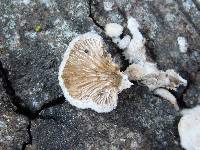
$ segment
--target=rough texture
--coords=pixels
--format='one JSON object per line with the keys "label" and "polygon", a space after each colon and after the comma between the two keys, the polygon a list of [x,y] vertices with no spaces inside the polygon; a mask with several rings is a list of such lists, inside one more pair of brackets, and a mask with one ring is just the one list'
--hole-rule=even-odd
{"label": "rough texture", "polygon": [[[155,97],[148,92],[148,89],[143,87],[135,86],[135,88],[128,89],[123,93],[119,95],[119,103],[116,110],[112,111],[111,113],[101,114],[95,113],[94,111],[77,109],[67,103],[62,105],[46,109],[41,112],[39,118],[33,121],[31,132],[33,137],[32,144],[29,148],[32,149],[47,149],[49,146],[53,149],[69,149],[73,146],[73,149],[136,149],[140,150],[155,149],[172,149],[176,150],[181,149],[178,144],[178,137],[175,124],[176,124],[177,115],[172,105],[168,102]],[[136,91],[143,91],[137,94]]]}
{"label": "rough texture", "polygon": [[[98,114],[92,111],[76,109],[67,103],[53,107],[49,107],[57,104],[57,101],[63,101],[62,93],[57,81],[58,73],[58,67],[62,59],[62,56],[72,38],[79,34],[94,30],[102,34],[115,61],[121,65],[121,69],[125,70],[128,63],[124,59],[122,52],[105,34],[103,30],[104,26],[108,23],[117,23],[125,27],[129,15],[133,16],[141,25],[141,32],[147,41],[146,43],[148,59],[157,63],[159,69],[165,70],[169,69],[173,69],[189,82],[188,87],[181,87],[174,93],[181,107],[192,107],[200,103],[199,88],[200,52],[200,4],[198,0],[162,0],[158,1],[146,0],[141,1],[137,0],[109,0],[110,4],[106,3],[108,0],[8,0],[1,0],[0,5],[0,60],[3,64],[3,66],[9,73],[6,77],[12,83],[6,83],[15,90],[15,94],[7,89],[7,94],[12,97],[20,97],[13,102],[19,107],[28,110],[27,116],[33,118],[32,112],[35,118],[32,122],[31,126],[32,144],[26,145],[31,142],[26,140],[25,129],[28,123],[24,117],[13,112],[6,100],[10,98],[1,98],[0,113],[8,113],[14,123],[9,124],[8,127],[4,133],[11,137],[15,135],[16,143],[9,141],[2,149],[14,149],[21,146],[25,143],[23,148],[30,149],[48,149],[49,147],[63,149],[74,147],[74,149],[140,149],[144,150],[153,149],[180,149],[177,129],[178,119],[177,114],[170,103],[155,96],[149,93],[147,88],[137,85],[119,95],[119,103],[116,110],[107,114]],[[177,39],[180,36],[185,37],[188,43],[188,51],[185,53],[181,53],[178,46]],[[125,28],[123,35],[128,34],[130,35],[129,31]],[[4,88],[0,91],[0,95],[5,95]],[[105,5],[110,8],[105,11]],[[7,123],[4,117],[3,123]],[[42,110],[39,116],[37,114]]]}
{"label": "rough texture", "polygon": [[[75,2],[64,1],[47,1],[43,0],[35,1],[31,1],[28,5],[24,4],[22,0],[17,1],[8,1],[2,2],[2,8],[1,25],[4,28],[1,28],[1,38],[2,42],[0,43],[2,53],[1,56],[1,60],[4,65],[4,67],[8,69],[10,74],[9,78],[16,92],[23,100],[22,104],[20,104],[30,108],[30,110],[35,111],[39,110],[43,104],[47,103],[60,96],[62,93],[58,84],[58,68],[65,50],[70,40],[79,33],[83,33],[93,29],[93,24],[90,18],[88,17],[89,9],[87,1],[80,0]],[[36,26],[41,28],[38,33],[36,31]]]}
{"label": "rough texture", "polygon": [[3,88],[3,85],[1,77],[0,79],[0,149],[3,150],[7,150],[22,149],[23,145],[29,141],[29,136],[27,130],[28,125],[28,121],[27,117],[24,116],[19,114],[16,114],[15,109],[15,108],[12,104],[10,99]]}
{"label": "rough texture", "polygon": [[[106,23],[111,22],[116,22],[122,25],[126,25],[127,19],[126,21],[125,17],[130,15],[136,18],[139,22],[141,26],[141,31],[146,38],[147,42],[146,41],[147,54],[151,57],[150,60],[157,63],[159,69],[165,70],[170,69],[174,69],[181,74],[182,77],[188,80],[189,83],[188,90],[191,91],[185,94],[187,95],[194,91],[195,95],[199,95],[197,93],[198,88],[193,88],[199,86],[197,82],[196,77],[200,68],[200,43],[197,41],[200,41],[200,23],[199,2],[194,0],[194,1],[189,0],[183,1],[179,0],[175,1],[168,0],[154,1],[147,0],[143,1],[139,1],[135,0],[131,2],[127,0],[113,1],[115,3],[112,11],[106,12],[105,13],[102,1],[98,0],[99,1],[93,1],[92,6],[92,13],[95,19],[100,26],[105,26]],[[180,36],[184,36],[187,40],[189,46],[187,53],[181,53],[178,46],[177,39]],[[176,94],[179,101],[182,99],[182,95],[187,89],[180,88]],[[187,103],[183,105],[190,107],[195,105],[189,105],[187,101],[191,101],[191,103],[195,103],[195,101],[199,101],[199,98],[193,98],[189,100],[183,100]],[[125,29],[125,33],[127,32]]]}
{"label": "rough texture", "polygon": [[199,83],[200,79],[200,72],[197,72],[196,76],[195,77],[195,81],[194,79],[193,83],[190,84],[188,89],[186,93],[183,96],[183,100],[185,103],[187,107],[193,107],[197,105],[198,104],[200,104],[200,81]]}

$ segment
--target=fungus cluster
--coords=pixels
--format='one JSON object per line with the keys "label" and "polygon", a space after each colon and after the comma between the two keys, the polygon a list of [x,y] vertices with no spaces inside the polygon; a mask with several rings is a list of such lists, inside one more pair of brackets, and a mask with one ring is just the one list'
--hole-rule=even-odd
{"label": "fungus cluster", "polygon": [[120,70],[119,66],[113,62],[111,55],[107,53],[104,44],[103,39],[96,33],[91,32],[80,35],[71,41],[64,55],[64,57],[59,69],[59,83],[67,100],[73,105],[83,109],[90,108],[98,112],[108,112],[114,109],[117,105],[118,94],[124,89],[128,88],[133,84],[128,80],[133,80],[138,81],[147,86],[153,93],[162,97],[170,101],[174,105],[177,110],[179,109],[175,97],[167,90],[176,90],[177,87],[181,85],[187,86],[187,81],[181,77],[178,73],[171,69],[164,71],[158,69],[156,64],[148,61],[145,46],[145,40],[139,30],[140,27],[138,22],[132,17],[128,18],[127,27],[132,35],[126,35],[122,38],[119,36],[123,33],[124,27],[115,23],[110,23],[105,26],[105,34],[112,38],[112,41],[117,44],[119,48],[124,50],[123,53],[126,59],[129,60],[130,65],[123,74]]}
{"label": "fungus cluster", "polygon": [[[113,41],[113,42],[117,44],[119,48],[123,49],[124,51],[123,53],[126,59],[129,60],[130,66],[126,69],[125,73],[129,76],[129,80],[133,80],[138,81],[145,85],[155,94],[162,97],[163,98],[169,100],[174,106],[178,111],[179,108],[177,104],[176,99],[168,90],[175,90],[178,86],[182,85],[186,86],[188,82],[184,79],[177,73],[172,69],[171,69],[164,71],[158,69],[156,64],[147,60],[148,56],[146,55],[145,42],[146,41],[139,30],[140,27],[138,22],[132,17],[128,17],[127,27],[132,35],[131,39],[129,35],[125,35],[124,38],[120,38],[120,35],[117,37],[110,36],[112,31],[113,31],[117,32],[113,29],[109,31],[107,30],[110,28],[105,28],[107,35],[111,37]],[[122,32],[120,27],[120,33]]]}

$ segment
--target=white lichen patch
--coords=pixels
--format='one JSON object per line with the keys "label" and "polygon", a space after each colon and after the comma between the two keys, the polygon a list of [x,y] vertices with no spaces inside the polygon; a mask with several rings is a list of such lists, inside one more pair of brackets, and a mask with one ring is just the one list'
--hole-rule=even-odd
{"label": "white lichen patch", "polygon": [[180,52],[182,53],[186,53],[188,48],[188,44],[186,38],[184,37],[178,37],[177,40],[179,47]]}
{"label": "white lichen patch", "polygon": [[108,23],[107,25],[106,23],[105,30],[106,35],[112,38],[116,38],[120,36],[122,34],[123,30],[123,26],[119,25],[121,24],[113,23]]}
{"label": "white lichen patch", "polygon": [[189,9],[192,9],[194,6],[195,8],[195,6],[192,0],[184,0],[183,2],[183,6],[187,12],[191,10]]}
{"label": "white lichen patch", "polygon": [[200,150],[200,106],[197,106],[197,107],[190,109],[182,111],[183,116],[180,120],[179,124],[178,125],[178,129],[180,137],[181,145],[184,149],[189,150]]}
{"label": "white lichen patch", "polygon": [[114,4],[114,2],[109,1],[105,1],[103,2],[104,8],[104,10],[107,11],[111,11]]}
{"label": "white lichen patch", "polygon": [[124,89],[128,88],[132,85],[129,81],[127,76],[120,72],[119,67],[113,63],[111,57],[104,48],[102,38],[98,34],[90,32],[79,36],[70,42],[69,46],[64,55],[64,57],[59,69],[59,83],[62,89],[67,100],[73,105],[79,108],[85,109],[90,108],[98,112],[108,112],[114,109],[117,105],[118,93]]}

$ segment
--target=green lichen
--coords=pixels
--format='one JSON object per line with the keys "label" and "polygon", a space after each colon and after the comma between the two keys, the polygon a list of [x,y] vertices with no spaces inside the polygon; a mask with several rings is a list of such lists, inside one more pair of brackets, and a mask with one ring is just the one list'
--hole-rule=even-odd
{"label": "green lichen", "polygon": [[35,27],[35,31],[37,32],[41,32],[42,28],[41,24],[36,24]]}

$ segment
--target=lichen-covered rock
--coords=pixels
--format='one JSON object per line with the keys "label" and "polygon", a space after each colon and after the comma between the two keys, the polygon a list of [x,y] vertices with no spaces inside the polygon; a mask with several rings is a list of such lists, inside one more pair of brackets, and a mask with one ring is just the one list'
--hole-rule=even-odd
{"label": "lichen-covered rock", "polygon": [[[53,149],[93,149],[135,149],[139,150],[156,149],[170,149],[179,150],[181,149],[178,143],[177,127],[176,118],[177,114],[172,105],[168,102],[155,97],[149,93],[147,88],[138,86],[127,90],[119,95],[119,103],[116,110],[109,113],[103,114],[95,113],[94,111],[78,109],[67,103],[46,109],[41,112],[39,118],[33,121],[32,124],[31,133],[33,138],[32,143],[29,147],[31,149],[47,149],[50,147]],[[138,94],[137,91],[141,91]]]}
{"label": "lichen-covered rock", "polygon": [[72,1],[64,1],[66,0],[59,1],[43,0],[26,2],[23,0],[16,0],[12,1],[2,1],[1,4],[0,21],[1,26],[0,43],[1,53],[0,57],[4,66],[9,72],[9,78],[16,93],[23,100],[21,105],[24,105],[33,112],[39,110],[43,104],[53,100],[60,96],[62,93],[60,88],[58,85],[58,68],[61,62],[64,52],[67,48],[69,42],[74,36],[93,30],[95,27],[89,15],[89,11],[88,2],[84,0]]}
{"label": "lichen-covered rock", "polygon": [[[92,13],[97,23],[103,26],[110,22],[118,23],[125,26],[127,21],[124,17],[133,16],[138,21],[141,26],[141,31],[143,35],[146,39],[147,55],[150,56],[153,61],[157,63],[159,69],[163,70],[172,69],[179,73],[184,78],[188,80],[189,84],[188,90],[191,92],[185,92],[186,98],[189,93],[197,95],[196,91],[196,75],[199,70],[200,62],[200,41],[200,23],[200,15],[199,10],[200,3],[197,1],[186,0],[186,1],[181,0],[175,1],[168,0],[152,1],[148,0],[142,1],[135,0],[131,1],[127,0],[119,0],[113,1],[112,10],[108,11],[104,11],[104,3],[106,0],[98,0],[92,2]],[[186,37],[188,49],[186,53],[182,53],[179,48],[177,40],[179,36]],[[186,90],[186,86],[184,90],[178,90],[177,97],[180,101],[182,93]],[[188,99],[189,98],[193,97],[188,95]],[[127,33],[126,29],[124,32]]]}
{"label": "lichen-covered rock", "polygon": [[28,124],[28,120],[25,116],[18,114],[14,111],[15,109],[10,100],[10,99],[3,88],[2,84],[2,80],[0,77],[0,149],[3,150],[7,150],[22,149],[23,145],[29,141],[29,136],[27,130]]}

